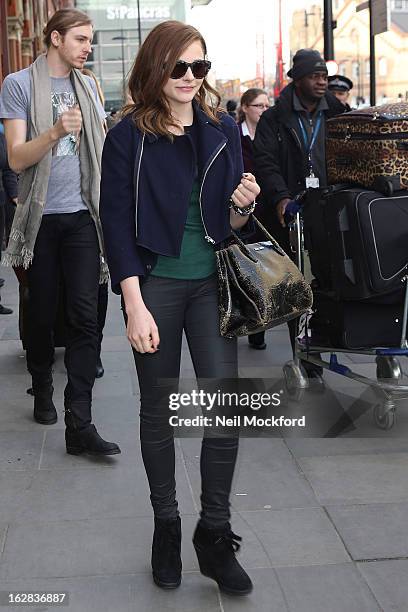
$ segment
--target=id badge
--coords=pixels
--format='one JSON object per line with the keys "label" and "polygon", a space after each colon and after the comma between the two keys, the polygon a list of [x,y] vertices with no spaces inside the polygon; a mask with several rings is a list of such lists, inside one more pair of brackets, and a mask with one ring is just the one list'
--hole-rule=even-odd
{"label": "id badge", "polygon": [[314,189],[318,189],[320,186],[319,178],[315,176],[310,176],[305,178],[306,189],[310,189],[308,188]]}

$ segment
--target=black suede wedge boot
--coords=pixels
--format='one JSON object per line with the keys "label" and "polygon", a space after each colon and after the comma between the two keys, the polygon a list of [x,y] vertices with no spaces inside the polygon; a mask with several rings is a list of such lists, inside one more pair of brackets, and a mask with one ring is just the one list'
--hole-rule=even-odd
{"label": "black suede wedge boot", "polygon": [[181,553],[181,521],[179,516],[177,519],[169,520],[164,520],[155,518],[155,525],[152,548],[152,556],[151,560],[153,579],[156,585],[165,589],[173,589],[178,587],[181,582],[181,572],[182,568]]}
{"label": "black suede wedge boot", "polygon": [[250,593],[253,587],[250,579],[248,575],[236,559],[235,554],[239,550],[240,546],[241,537],[233,533],[229,524],[222,530],[204,528],[198,522],[193,538],[193,543],[197,554],[200,570],[203,575],[216,581],[221,591],[231,595],[245,595]]}

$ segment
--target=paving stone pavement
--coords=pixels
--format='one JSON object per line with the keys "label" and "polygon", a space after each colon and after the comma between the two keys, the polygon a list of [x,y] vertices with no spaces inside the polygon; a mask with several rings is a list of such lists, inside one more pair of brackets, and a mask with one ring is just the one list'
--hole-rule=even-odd
{"label": "paving stone pavement", "polygon": [[[139,449],[138,416],[138,387],[131,354],[124,332],[117,295],[111,295],[103,349],[105,376],[94,384],[94,420],[102,435],[119,443],[123,453],[116,458],[94,459],[66,455],[63,440],[62,396],[65,378],[62,350],[58,350],[55,366],[55,396],[59,417],[58,423],[48,428],[32,421],[32,398],[25,392],[29,384],[24,355],[18,336],[17,285],[12,271],[2,268],[0,274],[7,281],[1,292],[2,303],[15,309],[13,315],[0,317],[0,592],[68,592],[70,602],[64,607],[42,604],[32,610],[83,612],[147,612],[151,610],[182,612],[408,612],[408,532],[406,527],[408,510],[408,412],[406,402],[399,402],[396,426],[390,431],[377,430],[372,420],[373,392],[357,382],[326,372],[326,390],[323,396],[311,390],[298,402],[287,400],[290,411],[315,419],[323,434],[342,423],[339,437],[262,436],[242,437],[231,498],[233,530],[244,538],[239,557],[255,582],[252,595],[236,599],[221,594],[214,583],[200,575],[191,540],[199,509],[200,483],[199,460],[200,438],[176,438],[176,460],[178,495],[183,527],[182,551],[184,571],[182,586],[174,592],[163,592],[152,583],[149,564],[152,526],[148,489]],[[287,328],[281,327],[267,333],[267,351],[250,351],[244,338],[239,341],[239,364],[242,377],[276,377],[276,389],[283,388],[282,365],[290,356]],[[342,358],[344,363],[371,377],[375,372],[372,357],[353,355]],[[184,346],[182,362],[182,377],[192,378],[192,363]]]}

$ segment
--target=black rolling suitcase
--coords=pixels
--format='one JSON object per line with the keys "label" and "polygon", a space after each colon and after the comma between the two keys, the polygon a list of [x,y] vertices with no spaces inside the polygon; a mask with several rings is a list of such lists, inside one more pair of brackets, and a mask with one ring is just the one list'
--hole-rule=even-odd
{"label": "black rolling suitcase", "polygon": [[[403,277],[407,274],[408,258],[408,196],[401,191],[389,198],[377,192],[354,188],[342,190],[327,190],[315,196],[318,200],[318,216],[310,222],[312,238],[308,237],[311,248],[312,271],[317,278],[322,277],[326,284],[319,282],[320,287],[332,289],[337,300],[359,300],[374,299],[401,289]],[[305,205],[305,227],[307,224],[307,207]]]}
{"label": "black rolling suitcase", "polygon": [[399,347],[401,342],[404,298],[404,292],[399,291],[398,293],[391,295],[381,303],[369,301],[339,301],[334,299],[329,295],[319,292],[314,292],[314,313],[309,324],[312,332],[312,336],[324,338],[330,347],[344,349],[364,349],[376,347]]}

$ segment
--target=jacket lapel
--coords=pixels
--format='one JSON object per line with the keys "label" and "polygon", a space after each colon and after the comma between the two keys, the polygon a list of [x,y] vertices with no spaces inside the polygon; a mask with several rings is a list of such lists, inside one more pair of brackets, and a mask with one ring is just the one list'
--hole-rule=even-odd
{"label": "jacket lapel", "polygon": [[196,120],[199,128],[199,146],[198,154],[199,166],[202,170],[202,174],[204,175],[214,156],[217,152],[227,140],[220,126],[209,118],[199,106],[196,102],[193,102],[193,106]]}

